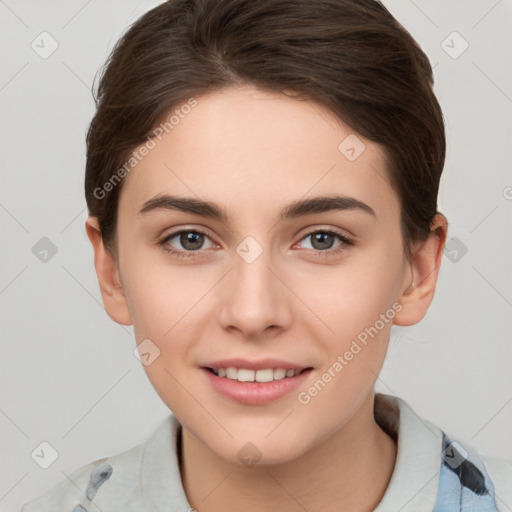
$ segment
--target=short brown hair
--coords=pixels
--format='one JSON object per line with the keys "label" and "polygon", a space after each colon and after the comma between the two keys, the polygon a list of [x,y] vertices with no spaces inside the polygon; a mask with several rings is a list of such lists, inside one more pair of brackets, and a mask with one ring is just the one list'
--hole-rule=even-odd
{"label": "short brown hair", "polygon": [[410,242],[426,239],[437,210],[437,195],[445,158],[446,145],[443,115],[433,90],[433,73],[428,58],[413,38],[377,0],[169,0],[146,13],[128,29],[117,43],[103,68],[96,96],[97,109],[87,133],[87,156],[85,180],[85,194],[90,215],[97,217],[106,247],[114,251],[118,204],[122,183],[108,187],[108,194],[99,195],[96,191],[109,181],[130,157],[133,150],[146,140],[169,111],[190,99],[228,86],[247,85],[274,92],[294,91],[294,96],[313,100],[330,110],[353,129],[368,139],[383,145],[387,159],[388,176],[399,197],[401,206],[401,226],[406,253],[410,255]]}

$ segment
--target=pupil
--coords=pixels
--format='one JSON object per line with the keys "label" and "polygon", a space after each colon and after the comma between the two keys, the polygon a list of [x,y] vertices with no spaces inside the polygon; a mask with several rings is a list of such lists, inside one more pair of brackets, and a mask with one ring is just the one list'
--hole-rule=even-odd
{"label": "pupil", "polygon": [[314,248],[319,249],[328,249],[332,247],[334,240],[334,235],[327,233],[317,233],[313,235],[313,242],[312,244]]}

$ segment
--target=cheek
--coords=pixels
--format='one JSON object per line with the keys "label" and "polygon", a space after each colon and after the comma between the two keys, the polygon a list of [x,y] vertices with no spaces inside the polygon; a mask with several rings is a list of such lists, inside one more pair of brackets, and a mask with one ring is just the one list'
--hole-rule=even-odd
{"label": "cheek", "polygon": [[319,338],[317,330],[315,339],[319,339],[323,347],[322,365],[315,386],[311,389],[305,389],[302,403],[308,402],[318,415],[323,408],[335,403],[338,411],[345,411],[352,406],[347,397],[365,396],[372,388],[384,362],[394,318],[401,306],[397,301],[403,261],[399,252],[383,245],[352,265],[341,266],[335,271],[331,271],[320,287],[312,285],[314,280],[309,281],[304,291],[308,290],[308,303],[329,328],[321,328],[326,334]]}
{"label": "cheek", "polygon": [[202,272],[192,266],[184,267],[173,266],[154,262],[145,265],[137,255],[125,259],[126,269],[127,296],[133,322],[136,344],[145,343],[157,356],[151,364],[144,365],[144,369],[150,381],[165,403],[175,403],[181,399],[179,383],[186,381],[187,373],[193,365],[197,346],[204,337],[205,326],[211,316],[208,300],[208,292],[217,280],[212,271]]}
{"label": "cheek", "polygon": [[326,410],[330,410],[328,421],[332,425],[342,425],[357,409],[362,401],[372,390],[385,358],[393,320],[400,305],[394,301],[394,281],[389,274],[383,278],[381,274],[365,271],[359,274],[355,271],[331,280],[331,288],[330,297],[326,298],[326,294],[317,292],[307,296],[315,305],[324,322],[331,330],[324,336],[318,336],[320,329],[316,331],[317,336],[310,338],[318,340],[323,350],[322,361],[314,380],[308,387],[301,389],[297,400],[304,412],[313,417],[322,417]]}
{"label": "cheek", "polygon": [[[190,369],[187,361],[193,352],[192,347],[198,338],[195,334],[201,324],[202,304],[200,300],[207,290],[206,285],[200,286],[193,277],[177,268],[152,265],[147,266],[131,266],[131,274],[127,275],[128,301],[132,316],[135,336],[138,345],[143,343],[141,353],[149,352],[151,360],[148,364],[144,364],[144,370],[152,385],[163,401],[170,407],[179,409],[188,399],[180,385],[187,383],[187,373]],[[128,262],[134,265],[134,261]]]}
{"label": "cheek", "polygon": [[173,265],[166,265],[160,255],[141,253],[133,253],[124,258],[123,281],[127,294],[127,298],[138,342],[140,337],[153,337],[157,340],[164,340],[170,337],[174,331],[179,330],[193,322],[198,310],[196,306],[208,288],[208,281],[207,277],[191,267],[181,267]]}
{"label": "cheek", "polygon": [[[377,322],[382,314],[388,313],[387,317],[394,318],[395,311],[393,307],[398,297],[401,280],[401,261],[398,255],[386,255],[386,251],[376,251],[368,258],[362,258],[353,264],[342,265],[315,273],[307,274],[307,279],[302,279],[300,295],[307,298],[306,302],[313,314],[323,321],[325,331],[333,339],[338,339],[342,345],[359,334],[363,330],[372,326]],[[379,322],[380,330],[384,330]]]}

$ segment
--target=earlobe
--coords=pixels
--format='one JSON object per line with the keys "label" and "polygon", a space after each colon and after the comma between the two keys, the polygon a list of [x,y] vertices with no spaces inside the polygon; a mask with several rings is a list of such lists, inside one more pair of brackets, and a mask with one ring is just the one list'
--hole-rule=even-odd
{"label": "earlobe", "polygon": [[402,326],[413,325],[419,322],[426,314],[433,299],[439,273],[444,247],[446,240],[448,225],[445,217],[438,213],[433,220],[429,238],[414,249],[410,262],[411,270],[411,278],[410,283],[406,285],[400,296],[399,301],[403,309],[395,316],[394,323]]}
{"label": "earlobe", "polygon": [[105,247],[99,226],[97,217],[89,217],[85,224],[87,235],[93,247],[94,253],[94,263],[102,297],[105,309],[110,318],[116,322],[123,325],[131,325],[132,323],[125,295],[116,262],[114,257]]}

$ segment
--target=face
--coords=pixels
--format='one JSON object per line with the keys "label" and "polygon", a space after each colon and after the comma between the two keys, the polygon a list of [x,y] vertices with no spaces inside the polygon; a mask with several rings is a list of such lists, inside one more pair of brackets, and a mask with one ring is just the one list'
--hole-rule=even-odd
{"label": "face", "polygon": [[[197,98],[197,105],[162,137],[126,178],[120,198],[117,237],[119,277],[138,345],[144,340],[147,363],[144,367],[154,388],[185,428],[224,460],[240,463],[240,450],[257,450],[262,463],[286,462],[308,451],[348,424],[371,392],[384,360],[393,319],[400,309],[399,298],[411,280],[410,266],[405,257],[400,228],[400,201],[388,182],[383,149],[352,130],[319,105],[249,88],[230,88]],[[276,379],[268,383],[240,382],[210,372],[226,366],[243,369],[227,371],[239,379]],[[301,374],[280,379],[284,370],[302,370]]]}

